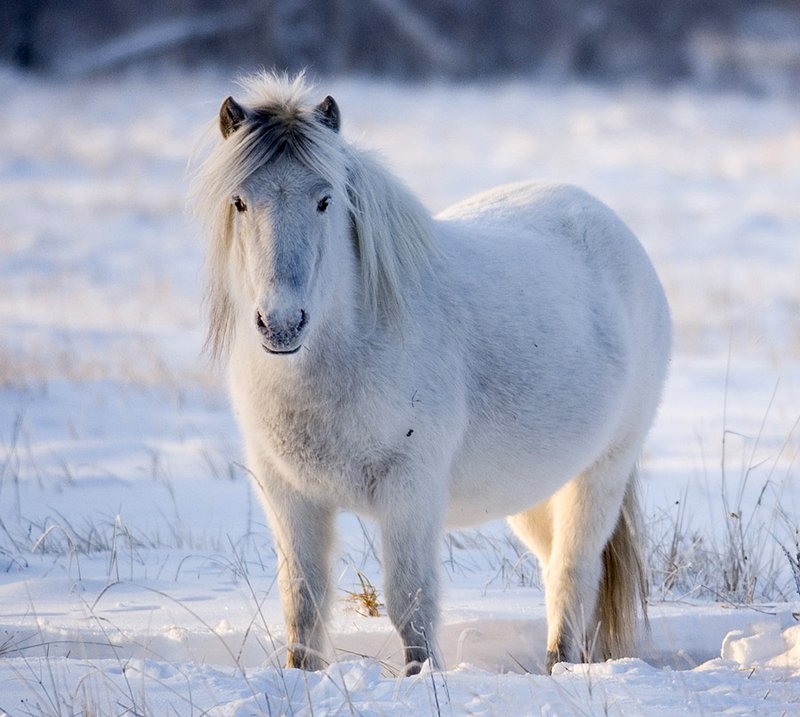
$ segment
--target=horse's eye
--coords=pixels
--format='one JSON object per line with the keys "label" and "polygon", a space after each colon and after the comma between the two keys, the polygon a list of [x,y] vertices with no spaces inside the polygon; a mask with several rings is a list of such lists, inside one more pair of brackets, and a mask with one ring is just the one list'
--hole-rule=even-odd
{"label": "horse's eye", "polygon": [[327,209],[330,203],[331,199],[329,196],[325,196],[318,202],[317,207],[317,211],[320,213],[324,213]]}
{"label": "horse's eye", "polygon": [[240,213],[247,212],[247,206],[246,204],[239,195],[234,195],[232,198],[232,203],[236,210]]}

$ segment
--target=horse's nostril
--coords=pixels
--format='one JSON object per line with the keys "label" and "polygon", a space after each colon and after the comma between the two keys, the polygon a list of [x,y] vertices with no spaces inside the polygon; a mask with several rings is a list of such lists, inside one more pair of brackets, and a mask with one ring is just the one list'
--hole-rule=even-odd
{"label": "horse's nostril", "polygon": [[271,345],[282,346],[293,344],[303,332],[308,322],[308,314],[304,309],[300,309],[286,316],[281,316],[274,313],[265,314],[261,309],[256,309],[254,318],[257,329],[263,338]]}

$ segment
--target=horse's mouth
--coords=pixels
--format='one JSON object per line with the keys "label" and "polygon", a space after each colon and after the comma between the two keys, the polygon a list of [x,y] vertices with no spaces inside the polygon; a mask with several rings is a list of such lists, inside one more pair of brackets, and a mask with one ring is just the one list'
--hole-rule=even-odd
{"label": "horse's mouth", "polygon": [[292,349],[284,350],[273,349],[262,343],[262,347],[265,352],[269,354],[282,356],[295,354],[302,348],[302,344],[300,344],[296,347]]}

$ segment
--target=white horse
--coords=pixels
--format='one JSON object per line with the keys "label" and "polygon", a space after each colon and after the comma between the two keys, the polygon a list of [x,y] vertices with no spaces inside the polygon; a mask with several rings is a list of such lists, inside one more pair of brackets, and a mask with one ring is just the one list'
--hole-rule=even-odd
{"label": "white horse", "polygon": [[635,491],[636,461],[659,402],[670,353],[670,317],[662,287],[641,245],[613,212],[581,190],[565,186],[524,184],[502,187],[469,199],[435,218],[374,159],[341,138],[339,108],[330,96],[315,106],[303,79],[261,74],[243,81],[248,101],[225,100],[218,115],[222,138],[197,173],[193,201],[210,237],[208,298],[210,351],[228,359],[231,397],[246,444],[246,455],[276,540],[290,666],[320,669],[335,517],[342,508],[372,517],[381,529],[387,610],[403,641],[408,673],[435,654],[442,530],[507,516],[512,529],[540,560],[546,589],[548,670],[557,662],[623,655],[630,649],[645,592]]}

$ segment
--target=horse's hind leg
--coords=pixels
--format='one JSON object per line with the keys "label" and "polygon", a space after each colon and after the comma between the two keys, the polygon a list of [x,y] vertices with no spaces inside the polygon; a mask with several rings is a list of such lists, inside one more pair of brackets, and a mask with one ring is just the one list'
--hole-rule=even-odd
{"label": "horse's hind leg", "polygon": [[506,520],[515,533],[536,556],[543,571],[545,571],[552,547],[553,534],[552,529],[552,519],[550,501],[545,501],[519,514],[510,517]]}
{"label": "horse's hind leg", "polygon": [[549,672],[558,661],[577,662],[591,658],[593,645],[598,636],[596,613],[603,570],[603,552],[618,522],[627,484],[634,472],[635,454],[625,451],[609,455],[565,485],[545,503],[511,519],[510,523],[520,537],[527,543],[540,559],[545,585],[548,630],[547,647],[547,668]]}

